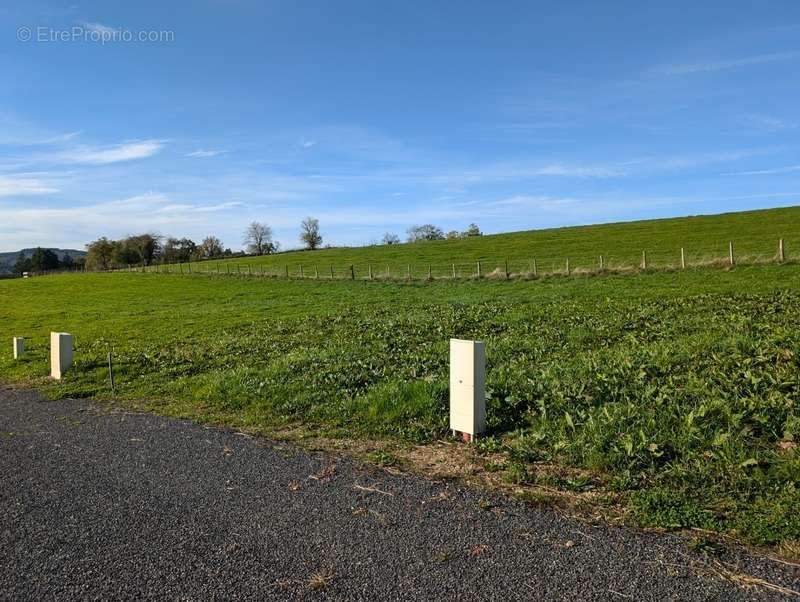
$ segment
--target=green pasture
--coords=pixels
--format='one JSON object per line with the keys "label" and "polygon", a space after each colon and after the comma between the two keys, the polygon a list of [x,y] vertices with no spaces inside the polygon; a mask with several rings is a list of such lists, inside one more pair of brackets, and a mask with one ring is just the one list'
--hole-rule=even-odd
{"label": "green pasture", "polygon": [[786,258],[800,259],[800,206],[715,215],[529,231],[453,240],[288,252],[258,257],[242,257],[198,263],[194,270],[225,271],[283,276],[330,278],[332,269],[335,278],[349,278],[351,265],[357,278],[367,278],[371,269],[374,278],[425,278],[429,273],[436,278],[452,278],[454,268],[458,278],[467,278],[477,274],[477,262],[481,263],[482,275],[505,271],[506,263],[511,274],[531,274],[535,262],[537,273],[563,272],[569,259],[571,270],[584,271],[598,269],[602,254],[604,269],[639,268],[645,250],[648,264],[656,269],[680,266],[680,250],[684,249],[685,261],[692,266],[728,260],[729,242],[734,244],[735,259],[743,263],[770,261],[776,257],[779,239],[784,238]]}
{"label": "green pasture", "polygon": [[[0,339],[7,347],[0,355],[0,379],[39,386],[51,397],[80,396],[110,397],[106,354],[113,353],[117,398],[123,403],[144,400],[151,411],[233,425],[298,426],[329,437],[342,436],[424,442],[447,436],[448,338],[476,338],[487,342],[489,437],[477,444],[482,453],[499,452],[504,459],[497,468],[512,482],[619,493],[640,524],[668,527],[697,527],[733,534],[756,544],[780,544],[800,540],[800,461],[795,446],[800,433],[800,266],[794,263],[564,278],[414,282],[282,280],[230,276],[133,273],[76,274],[0,281]],[[75,367],[60,384],[47,381],[49,331],[72,332],[76,343]],[[756,236],[750,227],[750,251],[769,250],[780,234],[792,242],[798,210],[788,210]],[[647,236],[630,231],[624,240],[602,235],[621,258],[639,251]],[[490,252],[495,236],[441,245],[441,258],[470,243],[482,246],[471,257]],[[29,351],[21,362],[11,360],[11,336],[25,336]],[[726,239],[742,232],[733,217],[713,241],[725,252]],[[581,470],[583,477],[566,479],[538,468],[545,465]],[[572,240],[590,259],[601,246]],[[440,253],[436,244],[419,246],[420,253]],[[408,245],[375,253],[408,253]],[[319,251],[330,257],[352,251]],[[673,247],[683,241],[664,235]],[[583,232],[612,232],[601,227]],[[282,261],[279,257],[251,261]]]}

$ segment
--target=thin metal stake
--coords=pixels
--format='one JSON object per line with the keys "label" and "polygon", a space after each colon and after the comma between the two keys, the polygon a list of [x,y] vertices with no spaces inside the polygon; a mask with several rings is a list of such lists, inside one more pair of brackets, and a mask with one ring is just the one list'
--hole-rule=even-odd
{"label": "thin metal stake", "polygon": [[115,385],[113,373],[112,354],[110,350],[107,355],[108,368],[109,372],[109,377],[112,394],[115,394]]}

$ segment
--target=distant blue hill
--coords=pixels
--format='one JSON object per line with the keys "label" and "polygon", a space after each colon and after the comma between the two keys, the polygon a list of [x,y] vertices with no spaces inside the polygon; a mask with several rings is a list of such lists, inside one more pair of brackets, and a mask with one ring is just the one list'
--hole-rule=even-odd
{"label": "distant blue hill", "polygon": [[[21,252],[27,257],[31,257],[36,249],[35,247],[12,252],[0,252],[0,274],[6,274],[11,272]],[[78,258],[85,257],[86,253],[85,251],[71,249],[45,248],[56,253],[60,261],[67,255],[73,258]]]}

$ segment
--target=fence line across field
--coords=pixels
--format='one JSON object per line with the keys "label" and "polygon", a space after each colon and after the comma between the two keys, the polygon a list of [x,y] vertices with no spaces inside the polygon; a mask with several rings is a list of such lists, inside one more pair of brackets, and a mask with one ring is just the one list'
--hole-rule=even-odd
{"label": "fence line across field", "polygon": [[[146,266],[137,265],[115,266],[102,271],[116,272],[120,271],[171,274],[238,275],[289,279],[348,280],[431,280],[535,278],[545,276],[565,276],[572,275],[686,269],[692,267],[728,267],[736,265],[755,265],[800,260],[787,256],[784,238],[778,240],[775,253],[737,255],[734,241],[728,241],[726,256],[703,254],[690,259],[689,250],[683,247],[671,252],[643,250],[637,263],[629,258],[614,260],[614,255],[598,254],[593,262],[585,260],[578,264],[568,256],[533,256],[528,259],[484,259],[468,262],[429,263],[367,262],[356,263],[304,262],[271,260],[275,264],[269,266],[254,262],[252,257],[151,264]],[[36,274],[44,275],[68,272],[87,272],[92,270],[81,267],[68,270],[56,270]]]}
{"label": "fence line across field", "polygon": [[728,242],[726,256],[699,255],[691,259],[683,246],[675,252],[672,261],[665,252],[654,253],[644,249],[638,262],[615,260],[612,255],[600,254],[592,265],[576,264],[570,257],[490,260],[467,262],[401,264],[372,262],[336,264],[318,262],[281,262],[275,261],[274,265],[254,264],[251,258],[239,261],[235,259],[177,263],[160,263],[147,266],[127,266],[126,271],[134,271],[175,274],[239,275],[288,279],[369,280],[426,280],[491,278],[496,279],[526,278],[548,276],[686,269],[690,267],[725,267],[788,262],[783,239],[779,239],[775,254],[753,254],[737,256],[733,240]]}

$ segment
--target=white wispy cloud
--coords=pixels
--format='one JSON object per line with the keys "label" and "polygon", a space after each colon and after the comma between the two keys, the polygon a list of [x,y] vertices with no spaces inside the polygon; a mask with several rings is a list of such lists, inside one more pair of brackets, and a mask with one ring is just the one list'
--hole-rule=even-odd
{"label": "white wispy cloud", "polygon": [[192,152],[191,152],[186,155],[187,157],[198,158],[205,158],[212,157],[227,153],[227,150],[209,149],[198,149]]}
{"label": "white wispy cloud", "polygon": [[646,156],[628,160],[622,164],[627,169],[640,173],[655,173],[669,171],[678,171],[686,169],[696,168],[714,164],[740,161],[749,158],[766,155],[775,152],[776,148],[752,148],[718,152],[665,156]]}
{"label": "white wispy cloud", "polygon": [[156,191],[104,202],[67,206],[56,204],[34,204],[23,202],[0,202],[0,249],[12,250],[26,246],[32,241],[71,248],[81,248],[89,241],[103,235],[116,238],[140,231],[148,231],[166,234],[171,233],[200,237],[210,232],[219,232],[219,214],[231,210],[231,221],[238,220],[239,203],[233,201],[215,204],[209,203],[192,203],[177,201],[168,195]]}
{"label": "white wispy cloud", "polygon": [[800,171],[800,165],[794,165],[792,166],[788,166],[776,168],[757,170],[730,172],[721,174],[727,176],[740,176],[763,175],[772,175],[788,173]]}
{"label": "white wispy cloud", "polygon": [[502,123],[493,125],[491,129],[509,132],[515,132],[528,135],[532,132],[536,132],[542,130],[566,128],[570,128],[579,125],[578,120],[537,120],[537,121]]}
{"label": "white wispy cloud", "polygon": [[149,138],[148,140],[134,140],[117,145],[101,147],[82,145],[66,150],[53,156],[58,161],[68,163],[79,163],[100,165],[146,158],[156,154],[164,147],[164,141]]}
{"label": "white wispy cloud", "polygon": [[577,166],[558,164],[551,164],[534,171],[535,175],[546,176],[576,177],[579,178],[606,178],[624,175],[622,170],[613,168],[592,166]]}
{"label": "white wispy cloud", "polygon": [[580,202],[572,198],[557,198],[546,196],[516,195],[515,196],[488,201],[482,204],[487,207],[523,207],[521,206],[543,208],[541,207],[563,206]]}
{"label": "white wispy cloud", "polygon": [[369,182],[389,185],[407,183],[436,187],[460,188],[495,183],[557,178],[572,179],[608,179],[685,170],[721,163],[735,162],[752,157],[766,155],[775,152],[776,148],[753,148],[685,155],[657,155],[610,159],[606,162],[556,161],[550,162],[525,160],[489,163],[457,168],[413,167],[383,170],[374,170],[367,174],[359,172],[354,174],[343,172],[315,175],[314,177],[330,181],[347,182],[354,186],[353,182]]}
{"label": "white wispy cloud", "polygon": [[655,72],[666,75],[684,75],[698,73],[719,71],[761,64],[794,59],[800,57],[800,52],[796,51],[764,54],[725,60],[713,60],[682,64],[675,64],[665,66],[655,69]]}
{"label": "white wispy cloud", "polygon": [[112,27],[103,24],[90,22],[82,22],[81,24],[84,28],[101,36],[105,38],[112,38],[116,34],[118,30]]}
{"label": "white wispy cloud", "polygon": [[171,204],[165,205],[157,211],[161,213],[171,213],[187,211],[192,211],[202,213],[209,213],[223,211],[243,206],[244,203],[232,201],[223,203],[209,205],[179,204]]}
{"label": "white wispy cloud", "polygon": [[768,115],[755,114],[744,115],[744,120],[747,124],[770,130],[782,130],[796,127],[796,124],[789,121]]}
{"label": "white wispy cloud", "polygon": [[26,146],[55,146],[67,143],[78,137],[82,133],[79,131],[74,131],[61,134],[41,134],[16,135],[6,133],[0,134],[0,145],[25,147]]}
{"label": "white wispy cloud", "polygon": [[76,138],[81,134],[81,131],[74,131],[61,134],[39,140],[35,141],[35,144],[48,145],[62,144],[71,141]]}
{"label": "white wispy cloud", "polygon": [[36,195],[55,193],[59,190],[43,180],[38,178],[26,176],[0,176],[0,197]]}
{"label": "white wispy cloud", "polygon": [[80,135],[80,131],[71,131],[67,132],[55,131],[32,122],[14,113],[11,113],[0,108],[0,145],[15,146],[40,146],[53,145],[68,142]]}
{"label": "white wispy cloud", "polygon": [[[540,163],[532,161],[520,161],[488,164],[461,170],[430,170],[419,172],[419,179],[423,181],[427,180],[429,184],[460,187],[498,182],[520,181],[541,178],[553,178],[600,179],[625,176],[627,172],[622,166],[612,165],[601,165],[577,163]],[[418,179],[410,175],[410,179]]]}

